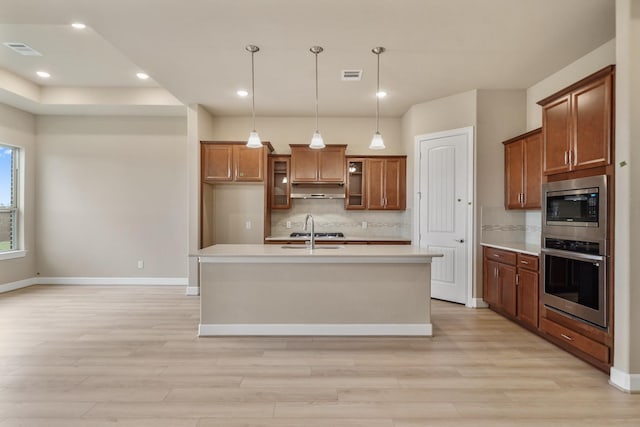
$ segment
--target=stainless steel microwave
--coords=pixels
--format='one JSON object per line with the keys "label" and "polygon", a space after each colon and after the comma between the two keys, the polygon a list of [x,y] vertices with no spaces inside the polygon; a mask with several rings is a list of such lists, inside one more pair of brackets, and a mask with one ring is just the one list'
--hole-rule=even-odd
{"label": "stainless steel microwave", "polygon": [[607,175],[602,175],[546,183],[542,185],[543,212],[543,236],[552,237],[567,238],[577,240],[586,240],[604,242],[607,237]]}

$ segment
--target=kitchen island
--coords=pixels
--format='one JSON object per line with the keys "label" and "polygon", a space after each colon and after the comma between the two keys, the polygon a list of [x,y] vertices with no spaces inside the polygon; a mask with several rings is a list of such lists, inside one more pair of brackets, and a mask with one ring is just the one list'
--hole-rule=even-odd
{"label": "kitchen island", "polygon": [[432,336],[432,329],[430,314],[431,259],[442,255],[409,245],[371,245],[319,246],[312,250],[302,245],[214,245],[196,252],[200,265],[200,282],[201,316],[199,330],[199,336],[240,335],[406,335]]}

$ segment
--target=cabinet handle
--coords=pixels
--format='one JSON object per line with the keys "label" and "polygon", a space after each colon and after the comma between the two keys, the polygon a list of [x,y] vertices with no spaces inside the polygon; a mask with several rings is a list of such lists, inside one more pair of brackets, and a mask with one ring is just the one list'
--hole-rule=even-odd
{"label": "cabinet handle", "polygon": [[500,258],[501,257],[500,254],[494,254],[495,259],[496,258]]}
{"label": "cabinet handle", "polygon": [[564,163],[565,165],[568,164],[568,151],[565,151],[564,154]]}
{"label": "cabinet handle", "polygon": [[575,160],[574,158],[573,151],[570,150],[569,153],[569,163],[570,165],[574,165],[574,160]]}
{"label": "cabinet handle", "polygon": [[522,260],[521,259],[521,263],[527,265],[529,264],[528,261]]}
{"label": "cabinet handle", "polygon": [[497,279],[499,276],[499,270],[496,266],[494,270],[495,272],[494,274]]}
{"label": "cabinet handle", "polygon": [[519,274],[516,274],[515,281],[515,285],[518,286],[519,284]]}
{"label": "cabinet handle", "polygon": [[560,334],[561,336],[562,337],[567,340],[569,341],[573,341],[574,340],[573,338],[569,336],[564,334]]}

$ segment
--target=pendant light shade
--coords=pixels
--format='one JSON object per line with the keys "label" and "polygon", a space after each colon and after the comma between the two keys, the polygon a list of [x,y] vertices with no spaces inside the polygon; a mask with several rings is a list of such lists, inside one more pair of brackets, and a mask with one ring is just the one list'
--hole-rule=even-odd
{"label": "pendant light shade", "polygon": [[255,128],[255,109],[254,70],[254,54],[259,51],[259,47],[254,45],[248,45],[244,48],[251,53],[251,78],[252,86],[251,90],[252,102],[252,118],[253,130],[251,131],[246,146],[252,148],[262,148],[261,140]]}
{"label": "pendant light shade", "polygon": [[314,46],[309,49],[315,55],[315,112],[316,124],[315,131],[312,137],[309,147],[313,149],[321,149],[325,147],[325,145],[321,135],[318,129],[318,54],[322,52],[323,48],[319,46]]}
{"label": "pendant light shade", "polygon": [[386,49],[383,47],[376,47],[371,50],[377,57],[377,77],[376,100],[376,129],[368,149],[377,150],[381,150],[386,148],[383,140],[382,136],[379,131],[379,114],[380,74],[380,56]]}

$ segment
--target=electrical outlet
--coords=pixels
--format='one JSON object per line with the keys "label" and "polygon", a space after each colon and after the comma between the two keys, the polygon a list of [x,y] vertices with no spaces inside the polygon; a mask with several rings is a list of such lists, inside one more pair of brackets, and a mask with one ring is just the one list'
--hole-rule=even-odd
{"label": "electrical outlet", "polygon": [[362,221],[362,225],[361,223],[363,229],[365,229],[369,226],[368,225],[366,221]]}
{"label": "electrical outlet", "polygon": [[292,228],[292,224],[291,221],[286,221],[286,227],[287,229],[291,229]]}
{"label": "electrical outlet", "polygon": [[245,225],[246,230],[251,230],[252,226],[251,221],[247,221],[246,220]]}
{"label": "electrical outlet", "polygon": [[137,263],[137,268],[139,269],[143,269],[144,267],[144,261],[142,260],[138,260]]}

